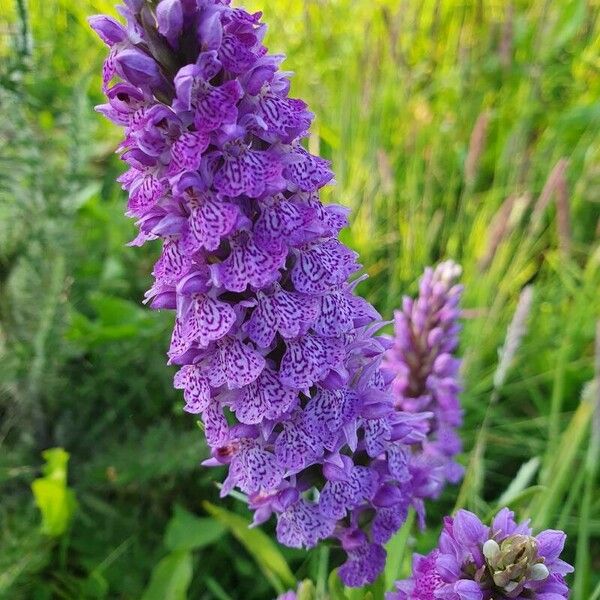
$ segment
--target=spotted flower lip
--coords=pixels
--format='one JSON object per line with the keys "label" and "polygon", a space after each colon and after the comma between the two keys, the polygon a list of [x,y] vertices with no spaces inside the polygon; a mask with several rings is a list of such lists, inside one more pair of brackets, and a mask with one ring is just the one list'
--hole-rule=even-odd
{"label": "spotted flower lip", "polygon": [[465,510],[458,511],[454,517],[446,517],[437,548],[425,556],[415,555],[413,559],[413,573],[411,578],[396,582],[396,591],[386,595],[387,600],[551,600],[569,599],[569,590],[564,577],[574,569],[560,558],[567,537],[562,531],[546,530],[534,536],[527,521],[519,524],[514,520],[514,513],[506,508],[502,508],[489,526],[483,524],[475,514]]}
{"label": "spotted flower lip", "polygon": [[[156,3],[128,0],[118,9],[126,24],[104,16],[91,17],[90,24],[110,49],[102,73],[107,102],[96,109],[125,130],[119,150],[128,170],[118,179],[128,194],[127,215],[135,219],[139,232],[131,246],[161,239],[162,252],[152,271],[154,282],[144,299],[152,308],[174,310],[175,321],[168,353],[169,363],[179,367],[173,385],[184,392],[184,410],[201,418],[211,454],[205,465],[228,467],[222,490],[224,496],[236,488],[247,495],[257,525],[276,515],[278,541],[293,547],[310,547],[332,536],[348,554],[339,574],[349,586],[372,582],[383,568],[386,543],[404,521],[409,506],[421,498],[414,493],[419,478],[411,473],[410,446],[424,443],[432,414],[415,410],[395,411],[389,376],[379,367],[389,343],[376,333],[381,324],[378,312],[355,292],[360,268],[357,255],[338,240],[339,231],[347,225],[347,209],[319,201],[319,189],[334,181],[329,161],[308,152],[302,143],[314,118],[304,101],[290,97],[289,73],[279,70],[284,57],[267,53],[261,14],[230,7],[228,0],[162,0]],[[453,370],[441,360],[439,370]]]}

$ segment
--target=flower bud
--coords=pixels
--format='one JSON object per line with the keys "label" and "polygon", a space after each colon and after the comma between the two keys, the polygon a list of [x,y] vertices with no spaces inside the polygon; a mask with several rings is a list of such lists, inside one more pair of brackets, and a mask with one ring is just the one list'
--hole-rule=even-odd
{"label": "flower bud", "polygon": [[183,25],[183,10],[180,0],[162,0],[158,5],[156,11],[156,16],[158,27],[158,31],[167,38],[172,47],[176,47],[178,37],[181,32]]}
{"label": "flower bud", "polygon": [[88,22],[92,28],[98,35],[109,47],[126,39],[127,33],[124,27],[113,18],[105,15],[96,15],[88,17]]}
{"label": "flower bud", "polygon": [[121,75],[130,83],[134,85],[145,86],[149,84],[156,84],[160,78],[160,72],[157,64],[151,57],[136,49],[125,49],[117,55],[116,59]]}
{"label": "flower bud", "polygon": [[549,571],[547,567],[542,563],[537,563],[532,566],[529,571],[529,577],[535,581],[541,581],[545,579],[549,576]]}
{"label": "flower bud", "polygon": [[500,552],[500,547],[495,540],[489,539],[484,543],[483,548],[483,552],[484,556],[487,560],[491,562],[497,557]]}
{"label": "flower bud", "polygon": [[516,590],[519,585],[527,578],[541,580],[548,576],[548,570],[540,561],[538,554],[538,547],[536,539],[527,535],[514,534],[508,537],[499,544],[493,540],[487,540],[483,546],[483,553],[492,574],[494,584],[510,593]]}

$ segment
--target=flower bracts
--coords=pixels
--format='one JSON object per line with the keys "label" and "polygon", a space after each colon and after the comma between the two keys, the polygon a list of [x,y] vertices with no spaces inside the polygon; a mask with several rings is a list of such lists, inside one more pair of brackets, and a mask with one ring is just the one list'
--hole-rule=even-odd
{"label": "flower bracts", "polygon": [[278,69],[284,57],[269,55],[262,43],[265,30],[260,13],[250,14],[219,0],[163,0],[159,3],[129,0],[120,9],[127,26],[105,16],[92,17],[91,24],[110,49],[102,77],[108,102],[97,109],[126,130],[120,149],[129,169],[120,179],[129,196],[127,214],[136,219],[139,231],[133,245],[160,238],[164,249],[153,271],[155,281],[146,298],[152,307],[177,311],[169,353],[170,362],[180,366],[174,385],[183,390],[187,411],[201,416],[212,455],[207,465],[229,465],[223,495],[236,488],[247,494],[257,524],[276,514],[278,539],[286,545],[310,547],[326,537],[337,537],[349,556],[339,573],[347,584],[358,586],[374,580],[385,562],[383,545],[402,524],[413,498],[410,445],[424,442],[430,415],[395,409],[389,389],[390,378],[378,367],[388,342],[373,335],[380,319],[371,305],[353,293],[358,265],[355,254],[336,239],[346,222],[346,209],[320,203],[319,190],[333,179],[328,162],[307,152],[301,144],[313,118],[303,101],[288,97],[288,74]]}
{"label": "flower bracts", "polygon": [[560,558],[566,537],[562,531],[546,530],[534,537],[527,522],[519,524],[515,522],[513,513],[504,507],[496,516],[489,527],[485,525],[472,513],[464,510],[458,511],[454,518],[446,517],[437,548],[426,556],[415,555],[413,561],[413,574],[411,578],[396,583],[397,591],[387,594],[387,600],[559,600],[569,598],[569,592],[563,576],[573,571],[572,567]]}

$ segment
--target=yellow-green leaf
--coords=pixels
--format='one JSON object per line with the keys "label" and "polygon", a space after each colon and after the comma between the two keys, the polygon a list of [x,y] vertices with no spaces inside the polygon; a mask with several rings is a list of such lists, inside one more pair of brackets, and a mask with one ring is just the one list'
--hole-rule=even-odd
{"label": "yellow-green leaf", "polygon": [[175,506],[174,513],[168,524],[164,539],[165,545],[170,551],[183,550],[194,550],[212,544],[222,536],[225,530],[225,526],[219,522],[212,518],[201,518],[194,515],[181,507]]}
{"label": "yellow-green leaf", "polygon": [[62,448],[48,449],[41,454],[47,462],[42,469],[44,476],[33,481],[31,486],[35,501],[42,515],[41,531],[46,535],[54,537],[62,535],[68,527],[77,506],[74,492],[67,487],[67,466],[70,455]]}
{"label": "yellow-green leaf", "polygon": [[192,558],[190,552],[181,550],[169,554],[159,561],[153,570],[149,584],[142,597],[142,600],[186,600],[187,596],[187,591],[193,575]]}
{"label": "yellow-green leaf", "polygon": [[236,514],[215,506],[205,501],[203,505],[206,511],[227,527],[246,549],[256,562],[267,578],[278,593],[295,586],[296,581],[287,563],[276,545],[269,536],[259,529],[250,529],[248,521]]}

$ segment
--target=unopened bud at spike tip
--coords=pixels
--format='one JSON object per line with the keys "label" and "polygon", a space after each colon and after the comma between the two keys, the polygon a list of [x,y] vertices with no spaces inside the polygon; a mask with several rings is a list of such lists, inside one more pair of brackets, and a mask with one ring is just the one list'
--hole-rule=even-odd
{"label": "unopened bud at spike tip", "polygon": [[549,570],[543,563],[538,563],[530,567],[529,574],[530,578],[536,581],[541,581],[546,579],[549,575]]}
{"label": "unopened bud at spike tip", "polygon": [[489,539],[484,543],[483,548],[483,553],[485,557],[489,561],[493,561],[500,552],[500,546],[495,540]]}

